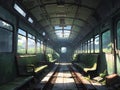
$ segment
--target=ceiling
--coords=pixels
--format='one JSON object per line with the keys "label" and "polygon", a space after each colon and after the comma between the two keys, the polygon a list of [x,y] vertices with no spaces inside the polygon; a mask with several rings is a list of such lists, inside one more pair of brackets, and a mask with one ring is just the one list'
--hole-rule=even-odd
{"label": "ceiling", "polygon": [[[30,13],[35,17],[37,21],[36,21],[39,26],[39,30],[45,31],[48,36],[49,40],[53,41],[55,43],[63,45],[66,44],[66,45],[70,45],[75,44],[72,42],[78,42],[82,39],[94,28],[97,23],[97,18],[99,17],[96,11],[100,4],[102,0],[22,0],[21,2]],[[55,33],[58,31],[60,33]],[[67,32],[69,33],[65,33],[65,31]],[[62,36],[59,35],[63,34],[62,35]],[[56,28],[57,26],[57,30]],[[68,27],[70,28],[67,28]]]}

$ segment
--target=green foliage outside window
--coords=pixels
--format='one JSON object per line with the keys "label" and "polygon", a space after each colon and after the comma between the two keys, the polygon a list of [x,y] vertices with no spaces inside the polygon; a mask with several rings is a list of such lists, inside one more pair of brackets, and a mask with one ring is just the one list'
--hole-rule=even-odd
{"label": "green foliage outside window", "polygon": [[26,51],[26,37],[22,36],[23,35],[18,35],[18,39],[17,52],[20,53],[25,53]]}
{"label": "green foliage outside window", "polygon": [[9,24],[6,22],[2,20],[0,20],[0,52],[12,52],[12,47],[13,41],[12,37],[13,39],[13,27]]}
{"label": "green foliage outside window", "polygon": [[37,53],[40,53],[41,51],[41,47],[40,42],[37,42]]}
{"label": "green foliage outside window", "polygon": [[107,53],[110,52],[111,52],[111,41],[110,30],[105,32],[102,34],[102,48],[103,52]]}
{"label": "green foliage outside window", "polygon": [[28,38],[28,46],[27,53],[31,54],[35,53],[35,40],[33,39]]}
{"label": "green foliage outside window", "polygon": [[95,53],[98,53],[99,51],[99,35],[96,35],[95,38],[94,42],[95,46]]}

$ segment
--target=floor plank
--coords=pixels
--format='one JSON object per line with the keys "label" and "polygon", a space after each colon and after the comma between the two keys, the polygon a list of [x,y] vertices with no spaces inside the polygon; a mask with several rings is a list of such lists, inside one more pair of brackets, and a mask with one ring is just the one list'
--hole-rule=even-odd
{"label": "floor plank", "polygon": [[53,90],[77,90],[76,86],[74,82],[74,79],[72,77],[71,73],[70,73],[68,68],[66,64],[62,64],[60,65],[61,67],[58,75],[54,86],[53,85]]}

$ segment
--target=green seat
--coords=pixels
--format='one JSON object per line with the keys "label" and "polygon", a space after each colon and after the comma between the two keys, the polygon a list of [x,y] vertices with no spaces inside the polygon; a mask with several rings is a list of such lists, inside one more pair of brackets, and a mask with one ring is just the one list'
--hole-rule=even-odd
{"label": "green seat", "polygon": [[27,66],[27,72],[32,73],[37,73],[43,70],[49,66],[47,65],[43,65],[36,67],[34,65],[30,66],[31,65]]}
{"label": "green seat", "polygon": [[42,65],[44,66],[40,66],[34,69],[36,70],[34,72],[36,73],[48,67],[48,65]]}

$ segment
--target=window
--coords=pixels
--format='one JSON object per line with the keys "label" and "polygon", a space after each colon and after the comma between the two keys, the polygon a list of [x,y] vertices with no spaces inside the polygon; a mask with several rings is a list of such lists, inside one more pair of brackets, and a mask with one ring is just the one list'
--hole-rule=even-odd
{"label": "window", "polygon": [[99,51],[99,35],[96,35],[95,38],[94,42],[95,48],[95,53],[98,53]]}
{"label": "window", "polygon": [[90,53],[91,46],[90,45],[90,40],[88,40],[88,53]]}
{"label": "window", "polygon": [[82,50],[84,54],[85,52],[85,43],[82,44]]}
{"label": "window", "polygon": [[65,47],[61,47],[61,53],[66,53],[67,52],[67,48]]}
{"label": "window", "polygon": [[40,53],[41,50],[40,45],[40,40],[37,40],[37,53]]}
{"label": "window", "polygon": [[56,32],[55,30],[56,35],[60,38],[68,38],[70,36],[70,32],[72,31],[64,30],[57,30]]}
{"label": "window", "polygon": [[68,38],[70,35],[70,31],[64,30],[64,38]]}
{"label": "window", "polygon": [[13,29],[12,25],[11,25],[6,22],[2,20],[0,20],[0,28],[2,28],[12,31]]}
{"label": "window", "polygon": [[41,34],[44,36],[47,34],[44,32]]}
{"label": "window", "polygon": [[26,53],[26,32],[20,29],[18,29],[18,37],[17,50],[18,53]]}
{"label": "window", "polygon": [[28,33],[28,38],[35,39],[35,37],[33,35],[29,34]]}
{"label": "window", "polygon": [[82,53],[82,45],[81,43],[80,49],[80,53]]}
{"label": "window", "polygon": [[55,27],[54,25],[55,30],[62,30],[60,29],[67,30],[71,30],[72,26],[71,25],[63,26],[56,25]]}
{"label": "window", "polygon": [[26,36],[26,32],[20,29],[18,29],[18,34],[20,34],[24,36]]}
{"label": "window", "polygon": [[81,43],[81,53],[83,53],[83,43]]}
{"label": "window", "polygon": [[72,26],[71,25],[63,26],[56,25],[55,27],[54,25],[55,31],[55,35],[56,33],[57,37],[64,39],[67,39],[70,35]]}
{"label": "window", "polygon": [[28,46],[27,53],[31,54],[35,53],[35,37],[33,35],[29,34],[28,35]]}
{"label": "window", "polygon": [[20,14],[25,17],[26,15],[26,13],[19,7],[21,6],[18,6],[15,2],[14,7],[14,9]]}
{"label": "window", "polygon": [[28,21],[31,23],[33,23],[33,19],[30,17],[29,16]]}
{"label": "window", "polygon": [[46,47],[46,53],[48,54],[52,54],[53,53],[53,49],[49,47]]}
{"label": "window", "polygon": [[58,26],[53,27],[56,29],[54,30],[58,30],[63,28],[62,27]]}
{"label": "window", "polygon": [[117,24],[117,47],[120,51],[120,20]]}
{"label": "window", "polygon": [[43,41],[41,41],[41,48],[40,46],[41,50],[41,53],[44,53],[44,48]]}
{"label": "window", "polygon": [[92,54],[94,50],[93,47],[93,38],[91,38],[91,52]]}
{"label": "window", "polygon": [[58,30],[60,31],[55,31],[56,35],[61,38],[63,37],[63,35],[62,30]]}
{"label": "window", "polygon": [[0,20],[0,52],[12,52],[12,47],[13,37],[13,33],[12,30],[13,32],[13,27],[9,24],[6,22],[2,20]]}
{"label": "window", "polygon": [[81,46],[79,46],[77,50],[78,50],[78,53],[81,53]]}
{"label": "window", "polygon": [[64,27],[64,29],[69,30],[71,30],[72,27],[69,25],[68,25]]}
{"label": "window", "polygon": [[102,34],[102,48],[103,52],[111,52],[111,41],[110,37],[111,39],[110,34],[110,30],[105,32]]}

